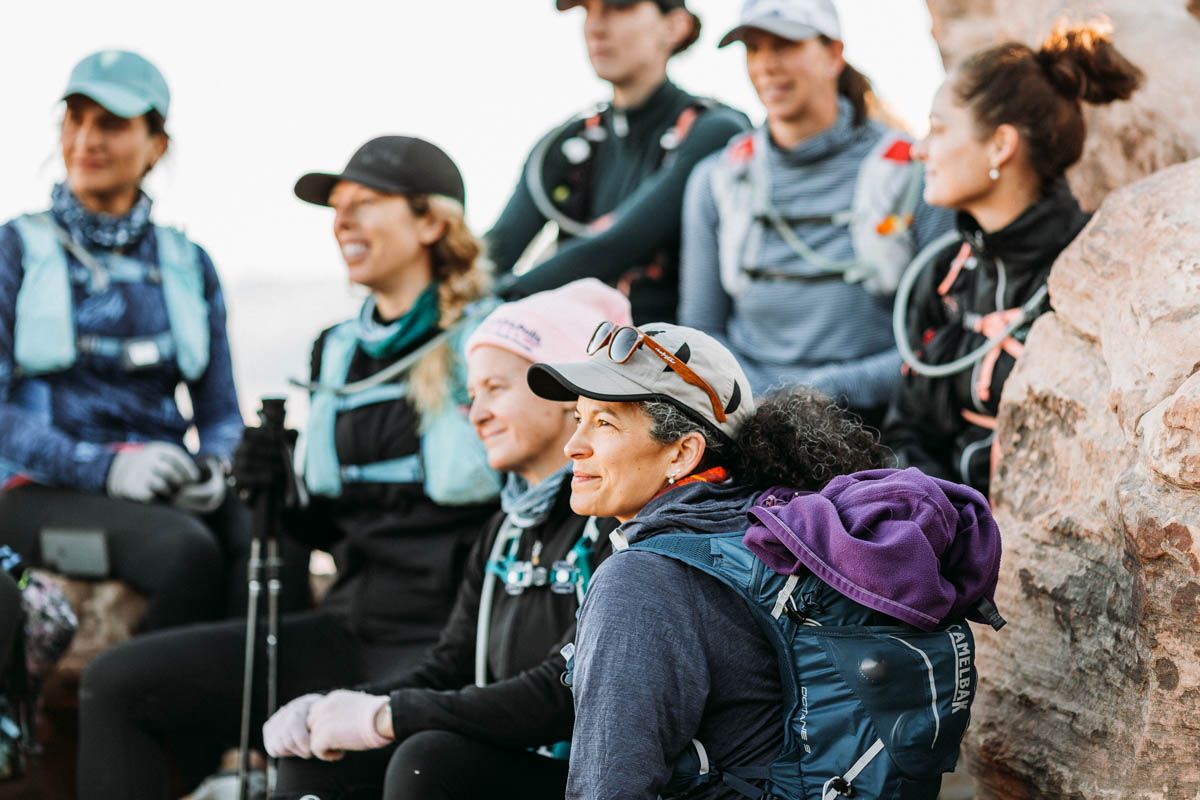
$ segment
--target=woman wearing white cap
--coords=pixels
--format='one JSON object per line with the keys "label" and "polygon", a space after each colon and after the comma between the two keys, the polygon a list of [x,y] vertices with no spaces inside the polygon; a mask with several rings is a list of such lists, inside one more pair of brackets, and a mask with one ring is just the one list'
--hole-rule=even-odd
{"label": "woman wearing white cap", "polygon": [[[151,199],[141,189],[142,181],[167,151],[168,87],[156,68],[138,54],[113,50],[91,54],[75,66],[63,95],[65,106],[59,135],[66,180],[54,186],[50,210],[17,218],[0,227],[0,517],[5,521],[0,539],[31,562],[79,575],[120,578],[150,597],[143,628],[152,629],[218,617],[244,605],[244,577],[225,586],[231,563],[246,552],[245,512],[226,493],[225,470],[243,427],[234,387],[221,288],[210,257],[180,231],[151,223]],[[185,418],[174,398],[181,383],[191,398],[192,418]],[[200,443],[195,456],[184,447],[184,435],[194,425]]]}
{"label": "woman wearing white cap", "polygon": [[574,431],[573,404],[543,400],[529,390],[524,375],[535,360],[570,358],[581,351],[597,320],[629,321],[629,303],[620,293],[590,278],[501,307],[484,320],[466,344],[472,421],[487,451],[489,465],[508,474],[500,512],[489,521],[469,557],[452,616],[430,655],[405,675],[356,691],[341,690],[298,697],[279,710],[264,726],[264,741],[271,756],[292,756],[281,763],[277,799],[314,795],[325,800],[351,796],[351,789],[404,800],[447,800],[451,798],[562,798],[566,781],[565,740],[569,740],[573,717],[570,693],[559,681],[565,661],[558,651],[573,638],[576,613],[591,573],[610,550],[607,534],[616,524],[611,520],[589,520],[570,511],[571,468],[562,448]]}
{"label": "woman wearing white cap", "polygon": [[691,176],[684,199],[679,321],[714,335],[734,352],[757,392],[779,384],[814,386],[877,424],[899,378],[901,362],[890,333],[891,300],[901,271],[921,248],[950,227],[950,215],[921,202],[921,169],[911,161],[909,138],[868,117],[868,81],[845,62],[839,18],[831,0],[745,0],[738,25],[721,40],[721,47],[740,40],[745,45],[747,72],[766,110],[766,123],[700,163]]}

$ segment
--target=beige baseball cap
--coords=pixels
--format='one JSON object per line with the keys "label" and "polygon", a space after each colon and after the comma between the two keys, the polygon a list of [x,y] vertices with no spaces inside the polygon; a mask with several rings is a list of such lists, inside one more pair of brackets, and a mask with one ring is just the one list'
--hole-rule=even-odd
{"label": "beige baseball cap", "polygon": [[535,394],[550,400],[569,401],[581,396],[608,402],[665,401],[671,403],[690,416],[701,419],[732,440],[744,422],[753,415],[755,407],[749,382],[734,356],[714,338],[696,329],[664,323],[646,323],[639,329],[693,371],[712,388],[725,416],[724,422],[718,419],[708,392],[684,380],[662,357],[645,345],[638,347],[628,361],[620,365],[610,358],[607,347],[578,362],[531,365],[527,375],[528,384]]}

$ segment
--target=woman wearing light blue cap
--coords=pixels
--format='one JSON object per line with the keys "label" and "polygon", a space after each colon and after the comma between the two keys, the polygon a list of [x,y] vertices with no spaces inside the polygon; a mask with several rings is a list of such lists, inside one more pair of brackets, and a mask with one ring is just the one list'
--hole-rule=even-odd
{"label": "woman wearing light blue cap", "polygon": [[[228,566],[246,550],[245,511],[227,495],[224,469],[243,428],[234,388],[221,289],[210,257],[179,231],[151,223],[151,201],[140,185],[169,147],[165,126],[171,96],[161,73],[136,53],[111,50],[92,54],[75,65],[65,90],[60,137],[66,180],[53,188],[50,210],[13,219],[0,228],[0,518],[5,519],[3,540],[28,560],[71,574],[122,579],[150,597],[144,627],[149,630],[219,616],[226,611]],[[189,393],[193,414],[187,418],[174,399],[181,383]],[[184,447],[184,436],[193,425],[200,443],[195,456]]]}

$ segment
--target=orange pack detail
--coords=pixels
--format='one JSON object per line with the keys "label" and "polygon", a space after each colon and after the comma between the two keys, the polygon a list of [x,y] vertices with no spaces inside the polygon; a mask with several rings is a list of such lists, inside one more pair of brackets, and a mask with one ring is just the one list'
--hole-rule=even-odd
{"label": "orange pack detail", "polygon": [[683,142],[699,114],[697,108],[693,107],[689,107],[682,112],[677,121],[674,127],[677,142]]}
{"label": "orange pack detail", "polygon": [[912,143],[906,140],[901,139],[894,142],[883,154],[883,159],[904,163],[909,163],[912,159],[911,155]]}
{"label": "orange pack detail", "polygon": [[730,158],[736,162],[748,162],[752,157],[754,153],[754,142],[752,134],[747,134],[730,149]]}

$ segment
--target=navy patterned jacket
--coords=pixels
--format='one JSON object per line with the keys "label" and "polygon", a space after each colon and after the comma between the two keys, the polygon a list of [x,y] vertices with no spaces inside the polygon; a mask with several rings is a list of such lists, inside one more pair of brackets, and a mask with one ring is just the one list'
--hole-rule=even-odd
{"label": "navy patterned jacket", "polygon": [[[16,300],[23,276],[21,239],[11,222],[0,227],[0,488],[20,474],[40,484],[102,493],[117,444],[161,440],[179,445],[193,421],[199,433],[200,453],[228,460],[244,429],[233,381],[223,296],[211,258],[198,248],[210,318],[210,354],[207,368],[197,381],[186,381],[174,360],[135,372],[124,371],[117,359],[81,352],[73,366],[62,372],[22,378],[14,363],[14,332]],[[126,338],[164,333],[170,327],[160,283],[112,283],[107,290],[92,294],[74,276],[85,267],[68,254],[76,334]],[[149,199],[143,195],[143,224],[134,224],[122,253],[143,263],[157,264],[157,246],[154,226],[147,224]],[[176,388],[185,382],[193,405],[193,420],[185,419],[176,403]],[[54,218],[80,242],[82,234],[59,211],[56,203]]]}

